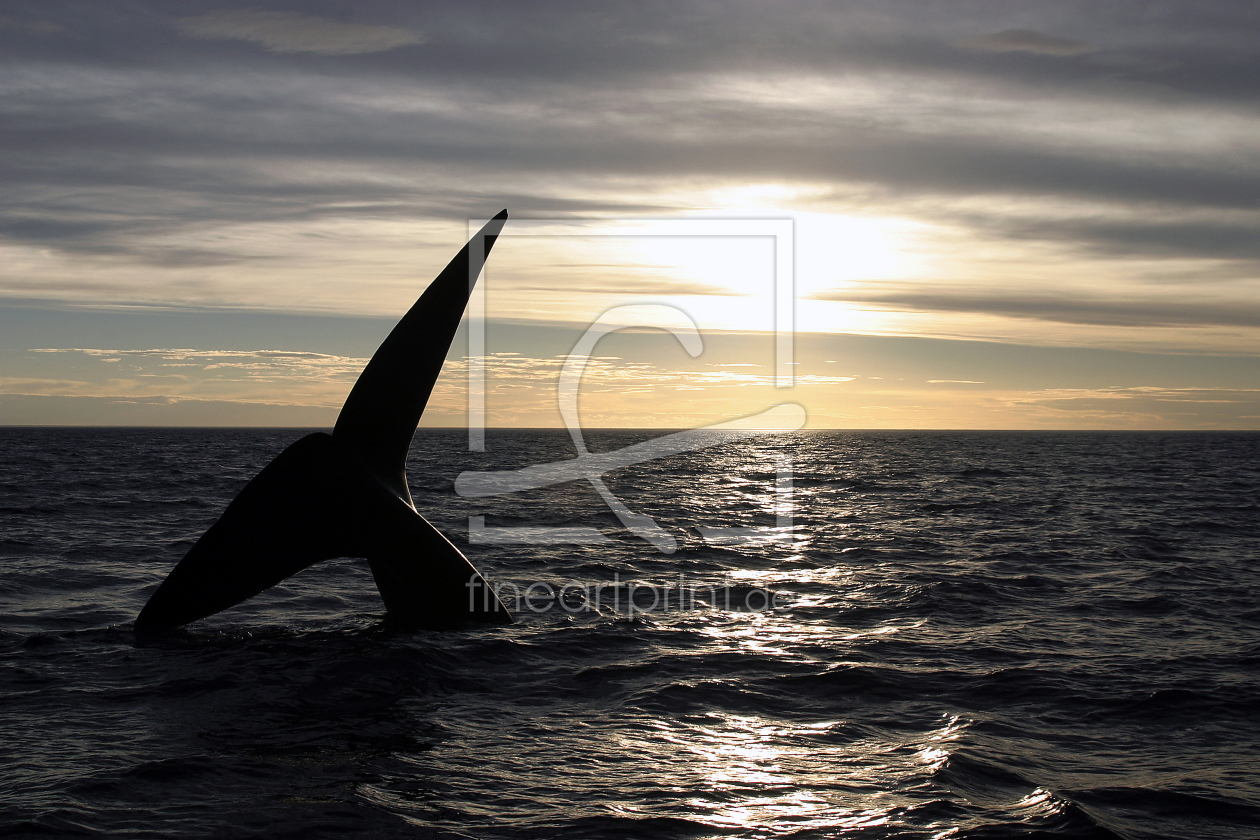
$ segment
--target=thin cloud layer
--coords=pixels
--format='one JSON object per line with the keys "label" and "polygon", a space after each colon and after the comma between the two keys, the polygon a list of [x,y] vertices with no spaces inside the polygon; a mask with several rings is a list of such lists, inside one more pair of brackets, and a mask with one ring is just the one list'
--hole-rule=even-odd
{"label": "thin cloud layer", "polygon": [[903,290],[893,288],[883,292],[825,292],[814,295],[815,299],[881,304],[916,310],[982,313],[1073,324],[1150,327],[1175,325],[1260,327],[1260,305],[1225,302],[1188,301],[1119,300],[1079,295],[1074,299],[1049,295],[1014,294],[1006,291],[980,294],[963,291],[931,289]]}
{"label": "thin cloud layer", "polygon": [[402,46],[420,43],[424,40],[422,33],[399,27],[346,23],[294,12],[250,10],[212,12],[178,21],[177,26],[180,32],[193,37],[241,40],[258,44],[276,53],[313,53],[323,55],[349,55],[381,52]]}
{"label": "thin cloud layer", "polygon": [[1024,52],[1055,56],[1075,56],[1097,51],[1098,47],[1084,43],[1054,36],[1028,29],[1009,29],[981,36],[963,42],[962,46],[969,49],[992,52]]}

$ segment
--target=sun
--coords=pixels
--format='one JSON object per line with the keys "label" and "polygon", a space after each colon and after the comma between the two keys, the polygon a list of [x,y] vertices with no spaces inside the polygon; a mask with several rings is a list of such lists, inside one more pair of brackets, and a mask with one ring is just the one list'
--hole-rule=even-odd
{"label": "sun", "polygon": [[[799,327],[815,331],[849,331],[877,315],[838,301],[817,299],[845,288],[888,279],[902,280],[922,274],[923,251],[918,247],[925,225],[898,218],[868,215],[790,211],[772,202],[793,198],[793,190],[775,185],[756,185],[723,195],[731,201],[719,211],[694,210],[677,218],[520,222],[503,244],[503,257],[490,281],[491,314],[561,321],[590,321],[610,307],[633,302],[673,305],[687,312],[699,329],[773,333],[785,323],[775,315],[785,287],[795,301]],[[787,262],[778,249],[791,248]],[[776,233],[787,223],[788,236]]]}

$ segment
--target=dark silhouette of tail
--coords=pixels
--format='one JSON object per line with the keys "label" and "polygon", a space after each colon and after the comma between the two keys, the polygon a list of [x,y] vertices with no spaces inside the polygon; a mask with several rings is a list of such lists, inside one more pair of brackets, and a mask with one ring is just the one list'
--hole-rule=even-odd
{"label": "dark silhouette of tail", "polygon": [[510,622],[512,617],[464,555],[414,509],[406,481],[405,462],[411,439],[436,381],[475,282],[508,215],[506,210],[497,215],[463,248],[390,333],[367,365],[343,406],[332,435],[312,434],[289,447],[252,479],[155,592],[134,622],[137,633],[158,633],[215,614],[257,594],[321,560],[339,557],[366,557],[391,621],[414,627],[445,627],[465,621]]}
{"label": "dark silhouette of tail", "polygon": [[404,499],[411,501],[405,478],[405,460],[413,434],[445,360],[477,277],[508,216],[505,209],[485,225],[442,271],[390,333],[364,369],[343,406],[332,434],[337,440],[350,446],[369,469]]}

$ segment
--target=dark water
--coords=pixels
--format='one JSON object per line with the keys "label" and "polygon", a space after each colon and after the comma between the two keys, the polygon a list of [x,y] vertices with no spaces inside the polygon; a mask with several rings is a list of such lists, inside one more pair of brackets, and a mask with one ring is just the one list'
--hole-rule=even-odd
{"label": "dark water", "polygon": [[[418,508],[464,547],[472,515],[492,526],[598,526],[612,538],[604,545],[468,546],[469,555],[492,579],[519,585],[640,581],[705,587],[719,607],[631,614],[605,597],[589,612],[532,602],[514,626],[445,632],[398,633],[381,624],[381,606],[365,564],[348,559],[319,565],[258,598],[161,642],[136,643],[128,624],[160,580],[256,470],[300,434],[290,430],[0,430],[0,835],[153,837],[796,838],[1260,838],[1260,433],[813,433],[739,442],[624,469],[608,479],[615,495],[681,540],[671,556],[628,534],[588,484],[568,484],[501,498],[463,499],[453,491],[460,470],[524,466],[573,454],[563,432],[490,433],[487,454],[468,454],[462,433],[420,431],[412,451],[411,481]],[[788,539],[713,546],[696,527],[774,527],[789,508],[793,516]],[[739,609],[739,599],[761,590],[778,592],[776,610]],[[649,433],[592,433],[592,448],[613,449]],[[793,458],[792,504],[774,486],[783,455]]]}

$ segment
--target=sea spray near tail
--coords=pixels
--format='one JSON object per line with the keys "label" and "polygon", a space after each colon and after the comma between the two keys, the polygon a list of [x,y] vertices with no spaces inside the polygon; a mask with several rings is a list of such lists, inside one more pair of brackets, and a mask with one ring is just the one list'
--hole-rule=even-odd
{"label": "sea spray near tail", "polygon": [[345,556],[366,557],[391,620],[422,627],[445,626],[467,620],[509,623],[511,615],[496,598],[467,600],[469,581],[485,583],[464,555],[416,511],[407,486],[405,464],[408,448],[482,267],[508,215],[504,209],[479,231],[429,286],[377,350],[346,399],[332,434],[312,434],[289,447],[254,478],[173,570],[139,614],[134,626],[138,633],[162,632],[204,618],[240,603],[321,560]]}

